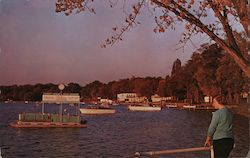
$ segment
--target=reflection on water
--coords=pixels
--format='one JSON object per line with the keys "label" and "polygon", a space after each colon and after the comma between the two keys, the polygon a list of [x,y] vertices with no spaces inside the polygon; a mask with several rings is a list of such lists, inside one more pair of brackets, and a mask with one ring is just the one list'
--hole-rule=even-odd
{"label": "reflection on water", "polygon": [[[1,131],[0,145],[2,152],[3,158],[30,157],[76,157],[97,158],[101,157],[108,158],[123,158],[132,157],[136,151],[140,151],[161,150],[183,148],[199,147],[203,145],[207,130],[211,117],[211,112],[205,111],[192,111],[164,109],[159,112],[128,112],[125,106],[116,106],[117,113],[113,115],[95,116],[83,116],[82,118],[88,120],[88,127],[79,129],[73,128],[23,129],[16,129],[9,127],[9,123],[17,118],[19,113],[25,111],[38,111],[42,108],[33,104],[17,104],[0,104],[0,133]],[[249,124],[248,119],[240,116],[235,116],[235,123],[236,147],[230,156],[237,157],[246,157],[249,145]],[[190,153],[167,155],[158,157],[165,157],[172,158],[181,157],[185,158],[202,157],[209,157],[210,153],[207,151]],[[56,112],[60,109],[58,105],[50,105],[46,107],[50,111]],[[68,112],[75,112],[73,107]]]}

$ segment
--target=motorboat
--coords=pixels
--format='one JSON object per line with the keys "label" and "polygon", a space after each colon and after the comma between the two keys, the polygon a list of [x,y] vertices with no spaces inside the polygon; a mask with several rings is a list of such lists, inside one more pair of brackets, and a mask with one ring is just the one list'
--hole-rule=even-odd
{"label": "motorboat", "polygon": [[107,114],[113,114],[117,111],[116,110],[107,106],[86,106],[88,107],[81,108],[79,109],[81,113],[81,114],[92,115]]}
{"label": "motorboat", "polygon": [[160,111],[161,109],[161,107],[156,106],[142,105],[131,105],[127,107],[129,108],[128,109],[131,111]]}
{"label": "motorboat", "polygon": [[196,109],[196,106],[194,105],[184,105],[183,108],[186,109]]}

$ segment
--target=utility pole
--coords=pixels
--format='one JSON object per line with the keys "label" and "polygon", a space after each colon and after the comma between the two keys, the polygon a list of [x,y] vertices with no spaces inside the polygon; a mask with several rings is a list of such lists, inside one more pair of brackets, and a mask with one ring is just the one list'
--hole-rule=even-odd
{"label": "utility pole", "polygon": [[63,92],[62,92],[65,87],[64,84],[59,84],[58,87],[60,91],[61,100],[60,103],[60,111],[59,109],[60,119],[62,123],[63,121],[63,117],[62,106],[62,102]]}

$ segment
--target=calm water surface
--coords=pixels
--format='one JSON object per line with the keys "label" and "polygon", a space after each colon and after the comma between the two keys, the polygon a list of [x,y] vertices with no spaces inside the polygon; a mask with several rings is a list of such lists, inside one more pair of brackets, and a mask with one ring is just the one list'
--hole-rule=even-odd
{"label": "calm water surface", "polygon": [[[17,158],[21,157],[34,158],[52,158],[56,157],[77,158],[132,158],[136,151],[166,150],[168,149],[187,148],[203,146],[204,141],[211,117],[211,111],[192,111],[184,110],[164,109],[159,112],[129,112],[125,106],[116,106],[117,113],[113,115],[97,116],[81,116],[88,121],[88,127],[79,129],[69,128],[26,129],[17,129],[9,127],[9,123],[18,118],[18,113],[35,111],[37,112],[41,110],[41,106],[37,106],[31,103],[30,104],[16,103],[8,104],[0,103],[0,133],[1,131],[0,145],[3,158]],[[249,147],[249,122],[247,118],[235,115],[235,127],[234,131],[236,136],[236,147],[231,154],[232,157],[246,157]],[[201,152],[159,156],[157,157],[176,158],[174,157],[187,158],[192,158],[196,157],[207,158],[211,157],[208,151]],[[60,109],[58,105],[46,105],[47,110],[51,112],[56,112]],[[75,112],[72,108],[68,111]]]}

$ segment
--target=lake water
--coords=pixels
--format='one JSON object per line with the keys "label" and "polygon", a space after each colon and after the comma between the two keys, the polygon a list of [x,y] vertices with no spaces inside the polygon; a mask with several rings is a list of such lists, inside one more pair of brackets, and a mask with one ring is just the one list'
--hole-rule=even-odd
{"label": "lake water", "polygon": [[[170,149],[198,147],[202,147],[206,136],[206,132],[210,122],[211,116],[211,111],[198,111],[186,110],[164,109],[159,112],[129,112],[126,106],[116,106],[117,113],[113,115],[95,116],[83,116],[81,117],[89,122],[87,128],[60,128],[30,129],[17,129],[9,127],[9,123],[19,118],[17,114],[23,112],[40,111],[41,107],[34,104],[13,103],[5,104],[0,102],[0,130],[1,136],[0,141],[1,153],[4,158],[17,158],[21,157],[34,158],[52,158],[56,157],[77,158],[132,158],[136,151],[166,150]],[[235,120],[234,129],[236,141],[236,146],[231,155],[233,157],[246,157],[249,147],[249,122],[247,118],[235,114]],[[165,157],[170,158],[192,158],[196,157],[207,158],[211,157],[209,151],[196,152],[183,154],[177,154],[157,156],[161,158]],[[59,105],[46,105],[47,110],[51,112],[55,112],[59,111]],[[72,108],[68,111],[73,112]]]}

